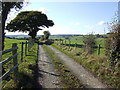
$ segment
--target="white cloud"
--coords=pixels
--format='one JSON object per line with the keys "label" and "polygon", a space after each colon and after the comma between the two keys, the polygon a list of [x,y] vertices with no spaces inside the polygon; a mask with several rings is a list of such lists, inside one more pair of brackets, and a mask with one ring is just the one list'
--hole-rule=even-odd
{"label": "white cloud", "polygon": [[105,24],[105,21],[100,21],[100,23],[99,21],[97,25],[101,25]]}
{"label": "white cloud", "polygon": [[44,8],[40,8],[39,10],[38,8],[38,11],[42,11],[42,13],[48,13],[48,9]]}

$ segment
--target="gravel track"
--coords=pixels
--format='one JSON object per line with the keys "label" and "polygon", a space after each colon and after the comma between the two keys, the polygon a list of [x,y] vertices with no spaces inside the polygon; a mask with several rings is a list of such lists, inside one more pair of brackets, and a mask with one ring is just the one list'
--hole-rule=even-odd
{"label": "gravel track", "polygon": [[83,84],[86,88],[103,88],[107,89],[107,85],[106,85],[102,83],[96,78],[88,71],[75,61],[71,58],[58,50],[56,48],[52,48],[54,47],[48,45],[48,47],[54,51],[55,53],[61,60],[71,71]]}
{"label": "gravel track", "polygon": [[48,56],[46,52],[44,50],[42,46],[43,45],[39,45],[39,49],[38,60],[38,82],[42,87],[43,88],[60,88],[59,82],[60,82],[59,77],[60,76],[56,74],[55,71],[54,67],[51,62],[51,61]]}

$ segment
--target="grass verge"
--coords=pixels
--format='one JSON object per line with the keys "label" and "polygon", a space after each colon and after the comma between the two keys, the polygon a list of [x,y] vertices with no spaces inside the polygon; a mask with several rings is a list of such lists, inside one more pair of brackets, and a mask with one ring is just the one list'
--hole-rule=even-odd
{"label": "grass verge", "polygon": [[16,88],[22,88],[20,89],[25,88],[34,88],[35,82],[34,84],[35,80],[34,82],[35,74],[35,72],[37,68],[37,63],[36,65],[37,61],[37,57],[38,49],[38,44],[34,44],[30,51],[31,52],[28,52],[26,57],[24,58],[22,63],[19,65],[18,70],[17,78],[18,80],[18,84],[15,83],[13,79],[15,77],[11,76],[13,77],[8,81],[6,83],[3,88],[3,90],[5,89]]}
{"label": "grass verge", "polygon": [[76,78],[70,71],[61,61],[57,55],[55,55],[55,53],[49,48],[45,45],[43,45],[43,46],[45,50],[48,54],[50,59],[51,59],[54,66],[57,72],[60,76],[61,84],[63,87],[64,88],[84,88],[80,82],[79,79]]}
{"label": "grass verge", "polygon": [[[89,55],[84,52],[79,51],[74,48],[75,49],[62,45],[57,45],[53,44],[51,45],[59,50],[72,58],[82,65],[92,73],[93,73],[95,77],[97,77],[105,83],[110,87],[115,88],[120,88],[120,77],[119,79],[120,73],[120,66],[119,68],[120,63],[114,67],[111,68],[109,65],[109,61],[107,57],[103,56],[97,56],[90,54],[92,55]],[[77,52],[77,56],[76,54]]]}

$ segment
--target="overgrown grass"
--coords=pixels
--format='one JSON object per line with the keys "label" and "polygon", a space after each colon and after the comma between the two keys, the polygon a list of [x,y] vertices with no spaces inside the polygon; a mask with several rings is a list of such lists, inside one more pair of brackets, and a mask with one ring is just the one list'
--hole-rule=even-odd
{"label": "overgrown grass", "polygon": [[92,54],[93,55],[90,55],[86,53],[83,51],[79,51],[76,49],[70,48],[66,46],[62,45],[57,45],[53,44],[52,46],[63,52],[75,60],[79,63],[81,64],[87,69],[91,72],[97,77],[101,79],[103,82],[108,84],[110,86],[108,87],[120,88],[120,77],[119,79],[120,73],[120,63],[119,63],[114,67],[110,67],[108,58],[105,56],[96,56]]}
{"label": "overgrown grass", "polygon": [[[84,45],[83,41],[84,39],[84,37],[82,36],[73,36],[69,37],[70,38],[68,39],[62,38],[60,39],[63,39],[63,44],[68,44],[69,44],[69,39],[70,39],[70,44],[75,44],[74,45],[74,46],[70,46],[71,48],[76,46],[75,45],[76,44],[81,45],[85,46]],[[98,47],[99,43],[100,44],[100,48],[101,46],[100,51],[100,56],[105,56],[105,38],[96,38],[95,42],[96,40],[96,45],[94,46]],[[94,48],[94,55],[98,55],[98,49],[99,48]],[[61,43],[61,41],[54,41],[57,43]],[[82,50],[84,49],[82,48],[78,48]],[[57,38],[58,37],[55,38],[56,40]],[[85,36],[85,35],[84,34],[84,36]],[[96,36],[95,35],[95,37],[96,37]],[[67,43],[65,43],[65,42],[66,42]],[[68,45],[66,45],[66,46],[67,46]],[[59,39],[59,38],[58,38],[58,39]]]}
{"label": "overgrown grass", "polygon": [[55,55],[55,53],[49,48],[45,45],[43,45],[44,48],[46,52],[48,52],[50,59],[51,57],[52,62],[57,70],[57,72],[60,76],[61,84],[63,87],[61,88],[83,88],[82,84],[80,82],[70,71],[61,61],[57,55]]}
{"label": "overgrown grass", "polygon": [[[19,63],[18,71],[17,76],[18,82],[17,84],[15,83],[13,78],[14,78],[13,74],[11,73],[9,77],[2,82],[3,84],[3,89],[18,88],[30,88],[34,87],[34,74],[37,68],[36,61],[37,63],[37,56],[38,48],[38,44],[33,44],[35,45],[31,48],[30,52],[27,53],[27,56],[24,57],[23,62]],[[8,43],[10,43],[8,44],[15,42],[15,43],[18,42],[18,43],[22,41],[25,41],[23,40],[17,40],[11,39],[13,40],[7,40],[6,46]],[[3,67],[7,70],[6,71],[11,67],[7,67],[11,64],[12,67],[12,63],[13,65],[12,60],[9,65],[9,63]],[[5,58],[9,57],[10,56],[6,55],[4,56],[2,57]],[[10,48],[11,48],[10,44],[9,47],[7,46],[5,47]],[[20,45],[17,47],[19,48],[22,46]],[[18,60],[20,59],[18,55]],[[20,49],[19,51],[21,51]]]}

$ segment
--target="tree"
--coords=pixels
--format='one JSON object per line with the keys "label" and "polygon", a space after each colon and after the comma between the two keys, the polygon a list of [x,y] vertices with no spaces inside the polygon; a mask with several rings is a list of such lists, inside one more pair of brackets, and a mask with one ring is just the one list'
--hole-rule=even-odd
{"label": "tree", "polygon": [[4,40],[5,32],[4,34],[5,24],[6,20],[8,15],[12,8],[13,10],[13,7],[16,11],[20,10],[23,6],[23,4],[24,0],[21,0],[21,2],[2,2],[2,7],[1,5],[2,9],[1,11],[2,13],[2,49],[4,49]]}
{"label": "tree", "polygon": [[84,36],[83,42],[85,45],[85,49],[87,52],[87,53],[91,54],[93,52],[93,48],[95,45],[96,41],[95,40],[95,36],[92,34],[88,34],[90,35]]}
{"label": "tree", "polygon": [[[113,22],[108,23],[108,28],[110,32],[108,34],[108,38],[106,40],[106,47],[105,45],[106,49],[106,55],[108,55],[110,59],[110,65],[113,66],[117,65],[118,63],[120,66],[120,22],[119,18],[120,16],[118,11],[116,14],[115,12],[115,15],[112,21]],[[118,2],[118,7],[120,7],[120,2]]]}
{"label": "tree", "polygon": [[24,12],[20,12],[9,24],[8,22],[6,29],[9,31],[13,32],[18,31],[27,32],[28,31],[30,36],[34,39],[37,34],[38,31],[43,29],[39,28],[41,27],[45,28],[45,27],[49,28],[49,27],[54,25],[54,22],[52,20],[48,20],[47,16],[45,16],[47,15],[39,11],[22,11]]}
{"label": "tree", "polygon": [[43,32],[44,34],[44,40],[48,40],[49,36],[50,36],[50,32],[49,31],[45,31]]}
{"label": "tree", "polygon": [[110,34],[107,39],[106,42],[106,53],[110,58],[110,63],[111,65],[115,65],[120,59],[120,24],[116,24],[115,22],[111,24],[113,25],[109,26],[111,27]]}

